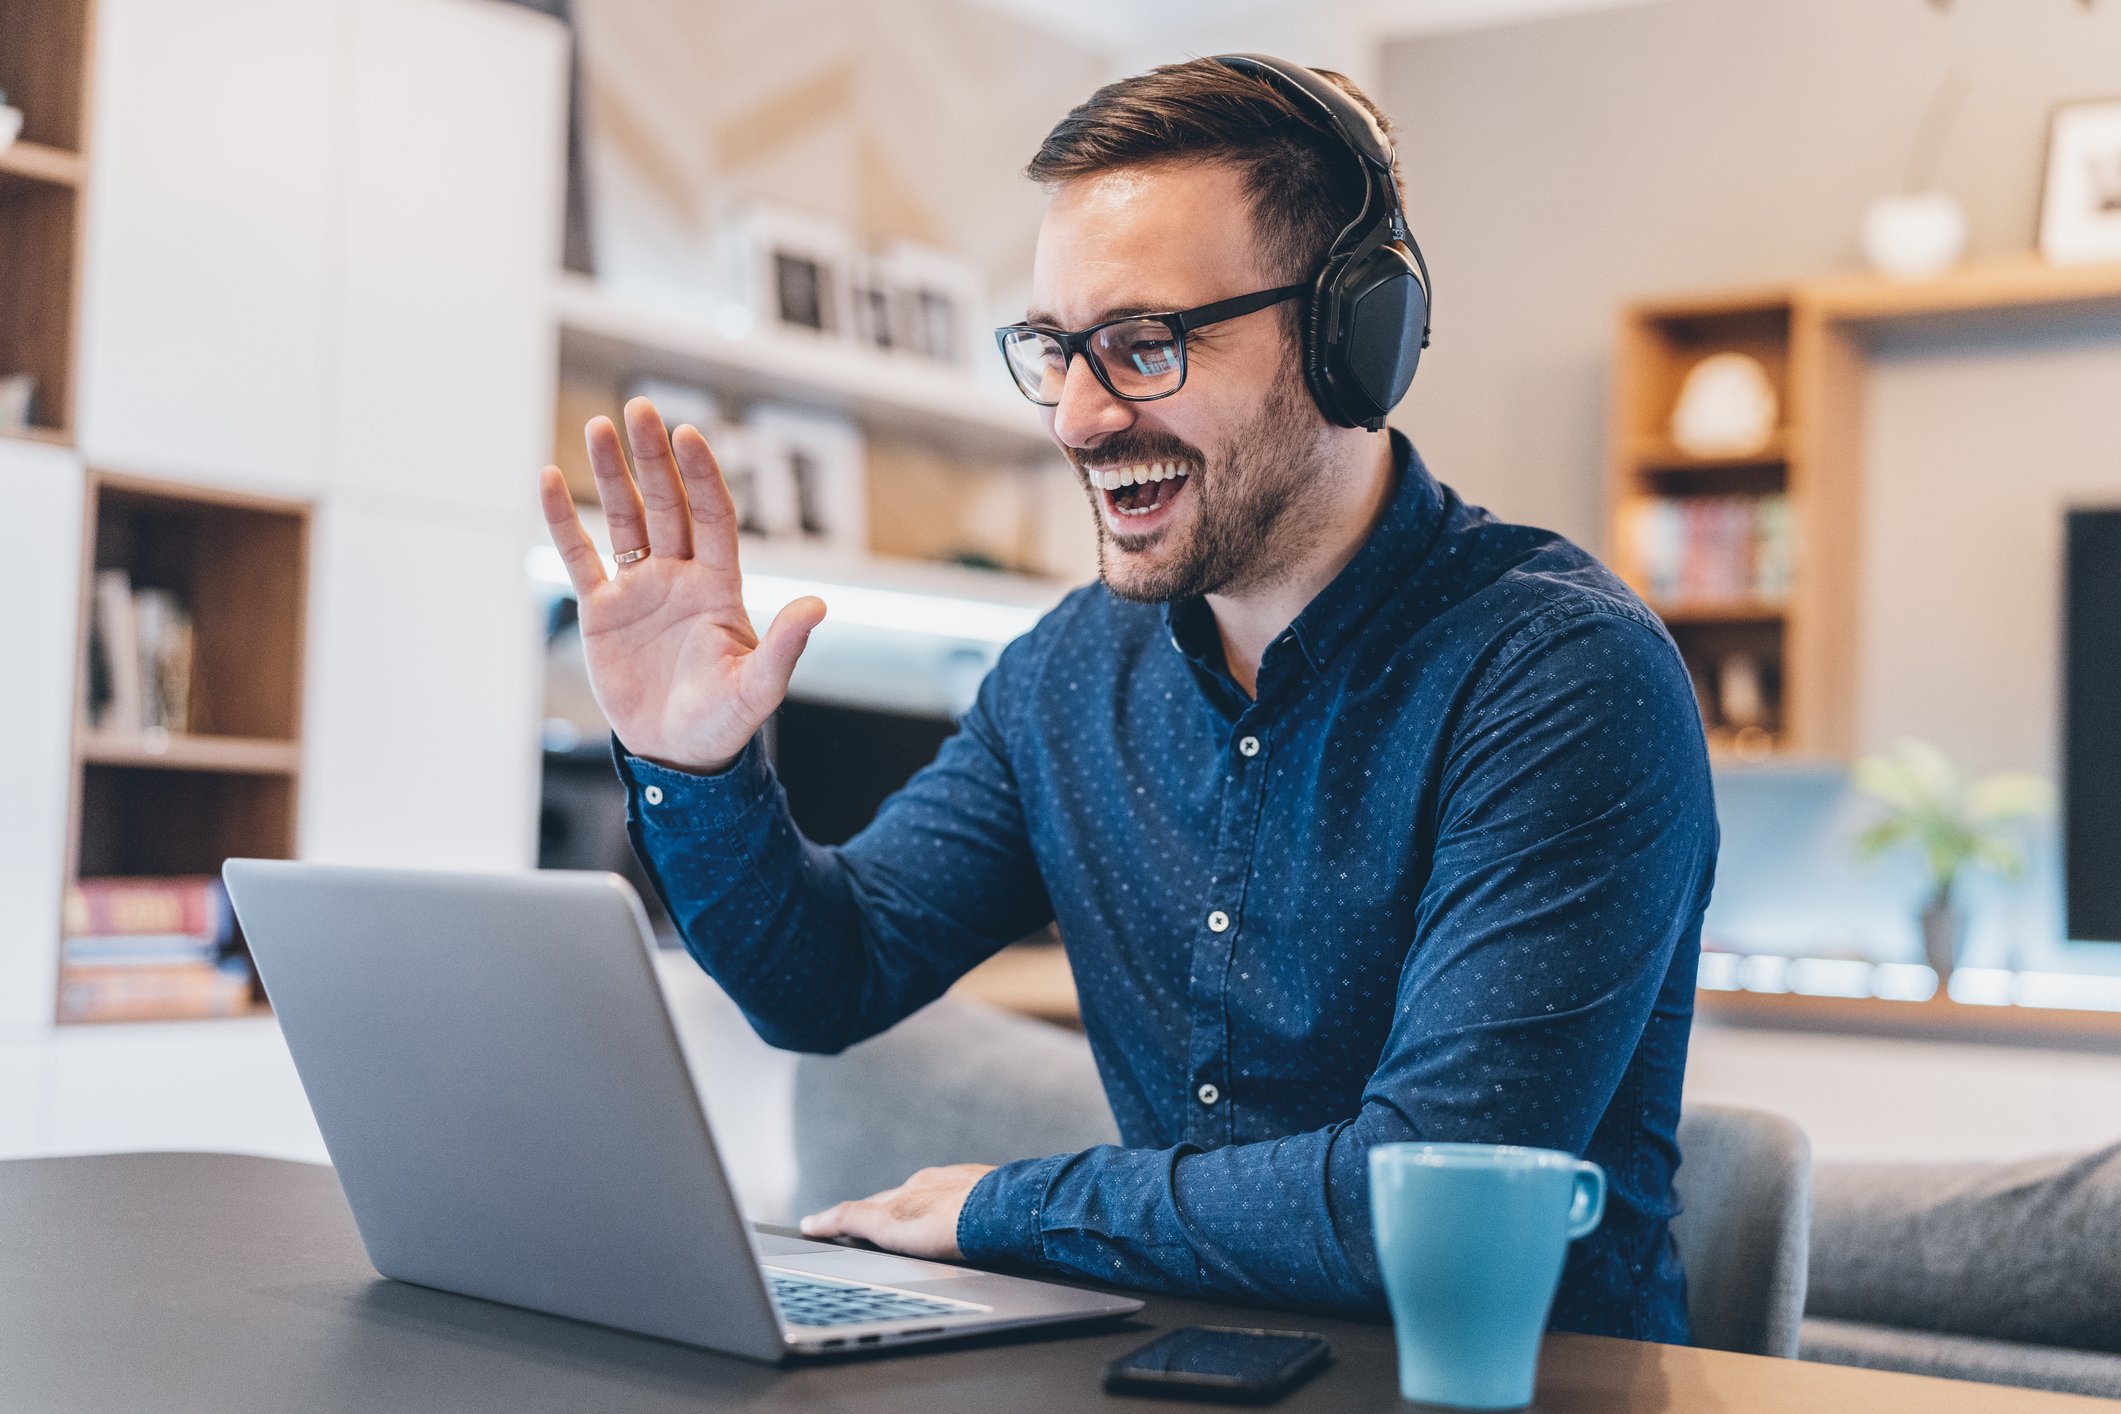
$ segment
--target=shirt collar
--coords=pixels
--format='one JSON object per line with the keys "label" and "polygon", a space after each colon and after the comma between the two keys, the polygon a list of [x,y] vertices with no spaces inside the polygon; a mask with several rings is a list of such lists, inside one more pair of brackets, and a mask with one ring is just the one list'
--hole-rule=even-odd
{"label": "shirt collar", "polygon": [[[1354,557],[1295,618],[1285,636],[1294,642],[1310,670],[1318,673],[1360,630],[1374,611],[1409,580],[1425,555],[1442,520],[1443,492],[1407,438],[1395,429],[1389,433],[1394,461],[1394,487],[1380,518]],[[1210,608],[1197,596],[1166,605],[1165,618],[1174,648],[1190,659],[1221,666],[1221,646]]]}

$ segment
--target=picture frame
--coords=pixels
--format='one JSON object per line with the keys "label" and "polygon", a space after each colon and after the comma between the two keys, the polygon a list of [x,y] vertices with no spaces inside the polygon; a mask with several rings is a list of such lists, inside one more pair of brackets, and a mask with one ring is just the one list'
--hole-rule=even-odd
{"label": "picture frame", "polygon": [[813,336],[844,337],[853,331],[849,281],[859,249],[850,232],[835,222],[788,208],[760,205],[745,210],[722,231],[720,259],[729,303],[742,310],[750,327]]}
{"label": "picture frame", "polygon": [[2121,97],[2060,104],[2051,115],[2038,246],[2049,264],[2066,265],[2121,261]]}

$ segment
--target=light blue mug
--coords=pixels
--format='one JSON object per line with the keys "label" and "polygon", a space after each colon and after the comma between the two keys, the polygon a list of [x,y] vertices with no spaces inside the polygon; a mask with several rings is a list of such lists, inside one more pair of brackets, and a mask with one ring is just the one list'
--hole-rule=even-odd
{"label": "light blue mug", "polygon": [[1607,1184],[1602,1168],[1561,1151],[1487,1144],[1393,1143],[1369,1151],[1372,1216],[1376,1247],[1396,1329],[1402,1395],[1410,1401],[1473,1409],[1519,1409],[1532,1401],[1539,1347],[1570,1242],[1595,1230],[1603,1215]]}

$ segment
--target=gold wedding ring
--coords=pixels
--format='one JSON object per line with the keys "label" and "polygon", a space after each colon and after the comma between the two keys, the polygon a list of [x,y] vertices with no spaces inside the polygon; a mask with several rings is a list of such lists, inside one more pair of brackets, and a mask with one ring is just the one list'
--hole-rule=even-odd
{"label": "gold wedding ring", "polygon": [[651,552],[650,547],[643,547],[613,555],[614,564],[621,565],[632,564],[648,557]]}

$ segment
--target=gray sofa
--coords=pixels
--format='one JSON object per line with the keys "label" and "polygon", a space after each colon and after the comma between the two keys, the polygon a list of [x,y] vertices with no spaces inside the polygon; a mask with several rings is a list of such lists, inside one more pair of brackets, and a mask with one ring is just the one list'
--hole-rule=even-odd
{"label": "gray sofa", "polygon": [[1805,1359],[2121,1398],[2121,1144],[2088,1154],[1997,1165],[1821,1165],[1816,1172],[1809,1290],[1799,1349]]}
{"label": "gray sofa", "polygon": [[[2092,1155],[2015,1165],[1958,1167],[1821,1165],[1813,1176],[1808,1285],[1796,1347],[1805,1359],[2121,1398],[2121,1145]],[[951,1162],[1001,1162],[1117,1141],[1087,1044],[1074,1032],[947,998],[879,1037],[835,1057],[801,1057],[795,1072],[796,1204],[801,1213],[893,1186],[916,1168]],[[1766,1286],[1803,1291],[1807,1273],[1800,1258],[1795,1272],[1768,1270]],[[1769,1242],[1748,1259],[1780,1267],[1792,1259]],[[1778,1231],[1803,1239],[1795,1212]]]}

